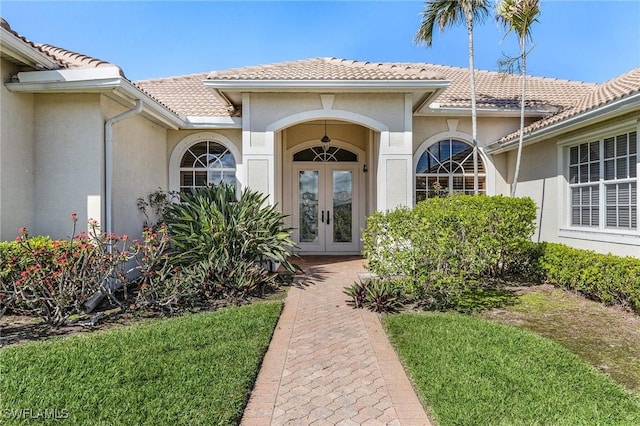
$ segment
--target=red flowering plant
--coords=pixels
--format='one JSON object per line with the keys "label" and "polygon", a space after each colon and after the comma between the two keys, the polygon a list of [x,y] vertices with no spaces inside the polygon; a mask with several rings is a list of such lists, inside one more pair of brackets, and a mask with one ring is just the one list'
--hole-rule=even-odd
{"label": "red flowering plant", "polygon": [[51,240],[41,237],[30,237],[26,228],[21,228],[14,246],[3,255],[0,251],[0,260],[6,265],[4,273],[0,272],[2,281],[0,298],[3,304],[3,311],[8,308],[17,313],[38,316],[51,325],[59,325],[65,322],[71,315],[82,312],[86,301],[94,295],[100,292],[111,295],[111,289],[127,284],[127,265],[136,255],[137,247],[132,250],[132,245],[126,236],[101,233],[96,221],[89,221],[89,231],[76,235],[77,214],[73,213],[71,217],[73,224],[72,236],[67,240]]}

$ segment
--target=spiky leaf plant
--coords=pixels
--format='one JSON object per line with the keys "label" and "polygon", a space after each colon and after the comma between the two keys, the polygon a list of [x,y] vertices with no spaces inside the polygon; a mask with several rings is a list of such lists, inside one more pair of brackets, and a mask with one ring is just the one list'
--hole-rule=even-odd
{"label": "spiky leaf plant", "polygon": [[297,268],[289,262],[290,250],[295,245],[290,236],[290,229],[285,226],[283,220],[286,216],[277,211],[276,207],[266,204],[267,195],[245,189],[237,199],[235,186],[221,185],[193,189],[189,194],[182,194],[181,204],[173,204],[167,209],[165,218],[173,248],[172,261],[175,267],[196,275],[202,283],[202,289],[209,297],[245,297],[275,283],[276,276],[264,266],[270,261],[280,262],[286,270],[293,272]]}

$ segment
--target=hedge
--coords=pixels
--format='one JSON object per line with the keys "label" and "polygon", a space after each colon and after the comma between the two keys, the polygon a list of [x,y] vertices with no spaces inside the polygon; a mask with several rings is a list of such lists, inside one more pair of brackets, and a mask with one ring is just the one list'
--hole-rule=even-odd
{"label": "hedge", "polygon": [[419,203],[414,209],[400,208],[386,213],[376,212],[369,217],[363,234],[364,250],[371,270],[382,277],[401,276],[411,277],[415,281],[426,280],[435,274],[444,276],[483,277],[502,275],[509,270],[514,262],[520,262],[524,253],[530,245],[530,238],[534,229],[535,205],[530,198],[510,198],[499,196],[474,196],[461,195],[443,198],[432,198]]}
{"label": "hedge", "polygon": [[541,255],[538,262],[547,281],[556,286],[575,290],[589,298],[610,305],[619,305],[630,308],[640,314],[640,259],[632,257],[622,257],[609,254],[600,254],[590,250],[576,249],[562,244],[552,243],[541,243]]}

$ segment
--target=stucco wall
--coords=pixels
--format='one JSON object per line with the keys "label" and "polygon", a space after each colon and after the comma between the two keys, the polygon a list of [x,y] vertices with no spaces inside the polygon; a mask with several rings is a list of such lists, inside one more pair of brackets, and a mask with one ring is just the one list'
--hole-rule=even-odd
{"label": "stucco wall", "polygon": [[[331,139],[344,141],[349,143],[364,151],[367,151],[367,143],[369,135],[368,129],[362,126],[342,121],[331,120],[327,120],[327,133]],[[286,129],[283,132],[283,140],[285,143],[285,151],[290,149],[301,143],[311,140],[318,141],[318,145],[325,132],[324,121],[320,120],[312,123],[305,123],[296,125]]]}
{"label": "stucco wall", "polygon": [[[323,109],[320,94],[278,93],[252,93],[250,102],[251,114],[251,131],[261,131],[268,125],[291,115],[307,111]],[[343,94],[337,93],[335,97],[331,109],[336,110],[351,111],[371,118],[386,124],[391,131],[404,131],[405,124],[404,119],[404,104],[405,98],[403,94]]]}
{"label": "stucco wall", "polygon": [[[605,231],[584,233],[560,231],[569,228],[564,222],[565,212],[566,179],[562,172],[558,172],[558,144],[574,137],[577,143],[584,137],[584,142],[593,139],[590,135],[631,119],[640,119],[637,115],[630,114],[615,120],[591,126],[524,147],[519,180],[516,195],[531,197],[537,204],[537,229],[533,237],[534,241],[546,241],[563,243],[573,247],[618,255],[640,257],[640,238],[628,236],[618,238],[618,242],[606,241],[613,236]],[[513,150],[495,156],[495,163],[500,165],[499,170],[511,182],[514,174],[517,151]],[[508,195],[510,185],[506,184],[505,189]]]}
{"label": "stucco wall", "polygon": [[[243,95],[243,155],[246,161],[260,160],[271,170],[265,183],[263,170],[260,171],[260,188],[270,195],[269,202],[273,203],[281,199],[282,190],[278,174],[282,164],[286,164],[281,156],[283,151],[282,140],[287,148],[323,135],[324,129],[317,125],[313,131],[310,123],[323,123],[325,119],[331,122],[354,123],[358,127],[345,126],[341,131],[337,126],[329,137],[366,149],[371,138],[367,129],[375,130],[376,152],[375,164],[370,164],[371,178],[376,180],[375,208],[382,210],[391,209],[401,205],[412,205],[412,179],[411,175],[412,151],[411,129],[412,123],[411,96],[397,93],[373,94],[369,93],[355,94],[336,93],[332,94],[302,93],[252,93]],[[407,171],[404,179],[396,179],[397,187],[389,188],[386,173],[396,170]],[[259,181],[250,175],[255,171],[248,168],[240,173],[240,180],[247,183]],[[388,167],[387,161],[392,161],[393,167]],[[344,137],[337,135],[344,130]]]}
{"label": "stucco wall", "polygon": [[[168,189],[168,160],[166,148],[166,130],[162,127],[139,115],[135,115],[114,124],[112,141],[113,159],[113,231],[119,234],[126,234],[133,237],[138,237],[141,233],[144,218],[137,208],[137,199],[146,196],[160,188],[164,190]],[[132,108],[123,106],[102,95],[101,100],[101,114],[104,121]]]}
{"label": "stucco wall", "polygon": [[[0,88],[0,234],[0,240],[7,240],[15,238],[20,227],[25,226],[33,231],[34,225],[34,202],[35,160],[34,137],[34,98],[33,94],[12,93],[2,84]],[[0,62],[0,72],[3,83],[8,81],[10,77],[17,71],[14,65],[3,59]]]}
{"label": "stucco wall", "polygon": [[101,196],[102,168],[102,118],[100,112],[100,94],[37,94],[35,98],[35,160],[36,165],[35,186],[35,221],[34,232],[49,235],[54,238],[62,238],[71,234],[70,214],[74,212],[78,214],[78,230],[86,230],[86,220],[100,214],[96,209]]}

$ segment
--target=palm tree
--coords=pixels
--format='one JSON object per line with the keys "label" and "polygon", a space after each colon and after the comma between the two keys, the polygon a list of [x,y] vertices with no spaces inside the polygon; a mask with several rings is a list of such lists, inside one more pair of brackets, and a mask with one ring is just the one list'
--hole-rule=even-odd
{"label": "palm tree", "polygon": [[497,14],[496,18],[506,29],[507,33],[514,32],[518,38],[520,50],[521,86],[520,119],[520,126],[519,139],[514,178],[511,190],[511,197],[515,197],[519,176],[522,153],[524,130],[525,100],[526,90],[526,58],[528,53],[527,48],[527,41],[532,40],[531,31],[531,25],[536,22],[540,13],[539,0],[501,0],[497,7]]}
{"label": "palm tree", "polygon": [[423,43],[431,47],[433,40],[434,28],[437,24],[439,30],[443,31],[446,27],[461,23],[466,23],[468,36],[469,65],[472,117],[472,136],[474,171],[474,194],[479,194],[478,171],[477,115],[476,108],[476,94],[474,60],[473,31],[474,21],[484,19],[489,14],[490,0],[431,0],[425,3],[426,9],[421,13],[422,19],[420,27],[415,36],[414,41],[419,44]]}

